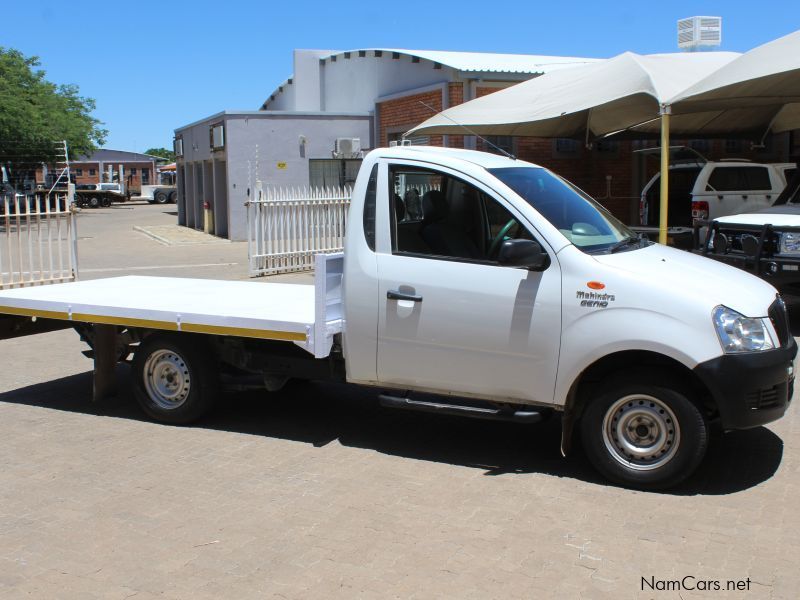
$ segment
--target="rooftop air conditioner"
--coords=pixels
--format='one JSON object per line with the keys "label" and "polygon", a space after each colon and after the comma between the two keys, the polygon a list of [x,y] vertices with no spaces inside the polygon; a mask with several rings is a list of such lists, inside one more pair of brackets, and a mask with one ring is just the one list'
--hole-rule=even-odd
{"label": "rooftop air conditioner", "polygon": [[719,47],[721,44],[721,36],[722,18],[717,16],[696,16],[678,20],[677,27],[678,46],[682,49],[692,51],[698,50],[702,48],[707,48]]}

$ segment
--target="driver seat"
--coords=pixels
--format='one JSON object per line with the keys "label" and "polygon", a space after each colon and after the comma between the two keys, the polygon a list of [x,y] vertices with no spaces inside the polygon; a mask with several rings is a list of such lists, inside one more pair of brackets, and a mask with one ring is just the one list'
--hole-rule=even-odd
{"label": "driver seat", "polygon": [[440,190],[430,190],[422,197],[423,215],[423,226],[421,232],[421,236],[434,254],[453,257],[473,259],[481,259],[483,255],[463,227],[457,227],[457,223],[465,224],[466,220],[451,213],[450,208],[444,195]]}

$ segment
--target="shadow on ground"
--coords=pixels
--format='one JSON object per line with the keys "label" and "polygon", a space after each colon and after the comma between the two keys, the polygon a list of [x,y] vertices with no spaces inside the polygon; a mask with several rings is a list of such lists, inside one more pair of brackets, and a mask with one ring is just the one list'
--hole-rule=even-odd
{"label": "shadow on ground", "polygon": [[[565,459],[560,456],[560,422],[557,417],[538,425],[500,423],[388,409],[378,406],[376,390],[329,383],[297,383],[276,394],[260,393],[227,394],[221,397],[215,411],[195,427],[292,440],[320,447],[335,441],[347,446],[369,449],[392,455],[469,467],[482,470],[486,476],[533,473],[572,478],[602,485],[607,485],[594,471],[578,446]],[[769,479],[779,467],[783,451],[782,439],[764,426],[755,429],[727,434],[715,433],[707,455],[699,470],[684,484],[665,493],[683,495],[715,495],[735,493],[755,486]],[[91,402],[91,372],[59,379],[0,394],[0,402],[30,405],[73,412],[146,421],[128,388],[122,389],[117,397],[95,404]],[[120,383],[127,381],[127,366],[119,366]]]}

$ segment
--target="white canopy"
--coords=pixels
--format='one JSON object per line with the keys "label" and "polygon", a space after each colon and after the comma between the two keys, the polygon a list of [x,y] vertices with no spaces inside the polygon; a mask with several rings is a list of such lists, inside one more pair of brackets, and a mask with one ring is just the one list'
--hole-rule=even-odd
{"label": "white canopy", "polygon": [[730,132],[759,128],[779,132],[800,128],[800,30],[758,47],[744,54],[676,95],[671,101],[673,115],[700,114],[705,116],[705,120],[698,120],[696,132],[700,134],[719,130]]}
{"label": "white canopy", "polygon": [[558,70],[500,91],[445,110],[410,131],[415,133],[436,134],[464,134],[462,125],[479,134],[560,137],[575,136],[587,131],[595,137],[636,126],[658,118],[660,106],[685,89],[701,80],[738,57],[738,53],[722,52],[646,55],[628,52],[597,63]]}

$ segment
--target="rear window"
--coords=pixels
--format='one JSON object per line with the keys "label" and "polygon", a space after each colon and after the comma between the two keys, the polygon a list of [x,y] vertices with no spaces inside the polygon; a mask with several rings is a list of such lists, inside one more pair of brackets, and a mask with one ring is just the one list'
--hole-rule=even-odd
{"label": "rear window", "polygon": [[760,166],[734,167],[718,166],[713,171],[709,178],[707,191],[727,191],[750,190],[771,190],[771,184],[768,169]]}

